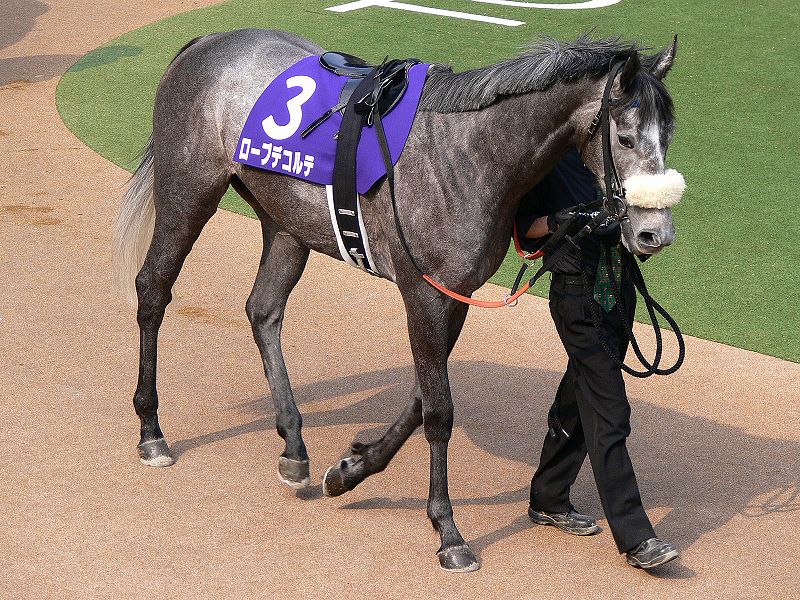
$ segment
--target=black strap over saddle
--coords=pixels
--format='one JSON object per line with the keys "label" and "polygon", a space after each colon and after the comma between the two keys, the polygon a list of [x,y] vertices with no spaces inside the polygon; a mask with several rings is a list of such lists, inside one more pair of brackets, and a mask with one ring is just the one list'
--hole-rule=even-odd
{"label": "black strap over saddle", "polygon": [[[405,93],[408,83],[408,69],[421,61],[414,59],[386,61],[378,67],[369,64],[361,58],[349,54],[336,52],[326,52],[320,56],[320,65],[337,75],[349,77],[340,94],[338,103],[313,122],[300,134],[303,139],[336,112],[344,113],[348,102],[353,93],[363,79],[368,77],[376,68],[380,68],[383,88],[378,100],[378,107],[382,117],[393,109]],[[367,124],[371,126],[373,121],[371,116]]]}
{"label": "black strap over saddle", "polygon": [[390,184],[393,189],[393,166],[381,118],[395,107],[408,87],[408,72],[411,67],[422,62],[417,59],[387,60],[377,66],[370,65],[361,59],[344,53],[327,52],[320,57],[321,66],[334,73],[349,77],[340,95],[339,102],[310,125],[301,135],[305,137],[335,112],[341,111],[343,116],[339,131],[333,175],[333,212],[339,238],[347,252],[356,264],[370,273],[374,273],[373,266],[370,262],[359,212],[358,197],[356,186],[356,155],[363,127],[375,126]]}

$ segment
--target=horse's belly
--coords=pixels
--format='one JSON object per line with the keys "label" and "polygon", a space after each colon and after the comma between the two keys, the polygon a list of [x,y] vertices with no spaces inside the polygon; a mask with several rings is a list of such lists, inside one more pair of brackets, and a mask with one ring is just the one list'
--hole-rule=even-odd
{"label": "horse's belly", "polygon": [[[244,167],[238,175],[256,199],[263,210],[281,229],[294,237],[305,246],[317,252],[342,260],[332,223],[325,187],[309,183],[287,176]],[[393,280],[393,273],[383,241],[379,237],[376,225],[378,218],[368,207],[364,212],[364,218],[374,260],[374,268],[380,276]]]}

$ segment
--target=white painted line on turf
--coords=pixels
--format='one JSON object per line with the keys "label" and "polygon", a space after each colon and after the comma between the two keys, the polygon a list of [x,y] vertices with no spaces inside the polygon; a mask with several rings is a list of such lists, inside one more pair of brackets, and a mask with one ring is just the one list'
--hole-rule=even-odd
{"label": "white painted line on turf", "polygon": [[516,0],[470,0],[470,1],[488,4],[517,7],[544,9],[569,10],[591,9],[607,7],[621,2],[621,0],[587,0],[582,2],[564,3],[535,3]]}
{"label": "white painted line on turf", "polygon": [[489,23],[507,26],[516,26],[523,25],[525,22],[482,15],[447,10],[400,2],[396,2],[392,0],[358,0],[345,4],[329,7],[326,10],[337,12],[346,12],[371,7],[377,7],[390,8],[414,12]]}

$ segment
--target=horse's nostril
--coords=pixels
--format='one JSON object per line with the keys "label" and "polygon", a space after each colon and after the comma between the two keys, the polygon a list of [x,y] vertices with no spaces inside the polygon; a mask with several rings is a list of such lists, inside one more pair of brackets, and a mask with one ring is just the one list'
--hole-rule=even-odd
{"label": "horse's nostril", "polygon": [[660,237],[656,232],[648,231],[641,231],[637,236],[637,240],[640,245],[650,247],[658,247],[662,245]]}

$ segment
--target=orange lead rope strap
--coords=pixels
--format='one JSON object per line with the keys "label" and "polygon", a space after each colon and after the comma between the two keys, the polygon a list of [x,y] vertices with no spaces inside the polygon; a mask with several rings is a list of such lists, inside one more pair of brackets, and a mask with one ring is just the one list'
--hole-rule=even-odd
{"label": "orange lead rope strap", "polygon": [[515,249],[519,256],[524,260],[535,260],[543,256],[544,253],[540,250],[535,251],[537,252],[531,253],[525,252],[521,247],[518,237],[516,223],[514,223],[513,238],[515,246]]}
{"label": "orange lead rope strap", "polygon": [[[487,301],[477,300],[454,292],[432,279],[429,275],[423,273],[422,278],[439,291],[448,296],[461,302],[471,305],[483,308],[502,308],[508,306],[514,306],[516,302],[530,287],[530,283],[525,283],[517,292],[512,295],[507,295],[505,299],[501,301]],[[543,252],[539,251],[532,253],[526,252],[522,249],[518,238],[516,225],[515,223],[513,235],[515,250],[523,260],[535,260],[543,256]]]}

